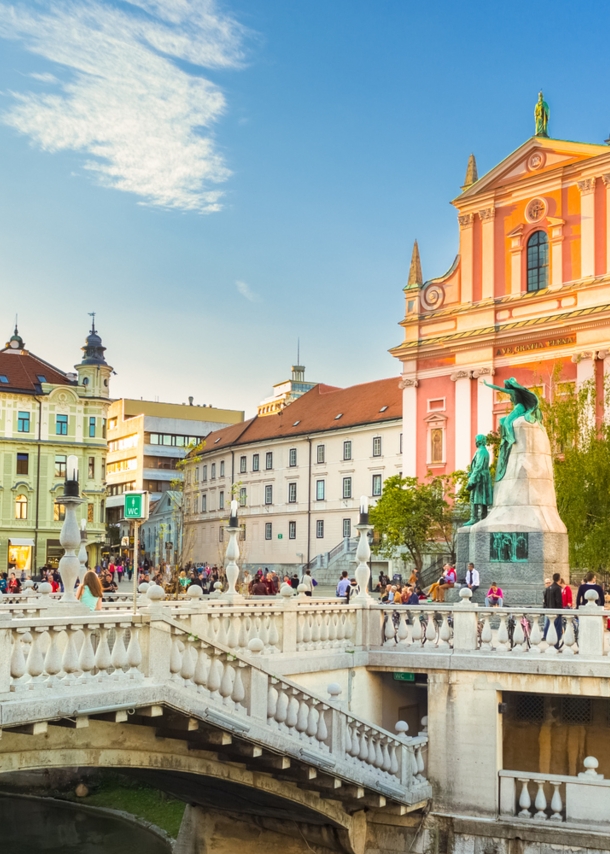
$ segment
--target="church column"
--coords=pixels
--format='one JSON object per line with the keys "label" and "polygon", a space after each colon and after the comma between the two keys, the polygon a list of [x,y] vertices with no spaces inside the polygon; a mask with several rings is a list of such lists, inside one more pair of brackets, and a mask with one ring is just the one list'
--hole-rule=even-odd
{"label": "church column", "polygon": [[572,356],[572,362],[576,364],[577,368],[577,388],[579,388],[586,382],[594,378],[595,374],[594,356],[593,352],[583,352]]}
{"label": "church column", "polygon": [[461,282],[461,303],[472,303],[473,299],[473,274],[474,230],[473,226],[474,220],[474,214],[470,213],[458,216],[460,226]]}
{"label": "church column", "polygon": [[563,228],[565,221],[561,219],[552,217],[546,217],[550,227],[551,258],[550,275],[550,285],[561,285],[563,281]]}
{"label": "church column", "polygon": [[600,387],[598,390],[598,395],[602,402],[601,406],[603,414],[603,419],[606,423],[610,421],[610,411],[607,411],[605,405],[606,393],[606,388],[610,386],[610,350],[599,350],[596,358],[602,362],[602,374],[600,380]]}
{"label": "church column", "polygon": [[403,392],[403,435],[402,446],[403,468],[403,477],[417,477],[417,434],[418,430],[417,411],[417,391],[418,381],[414,378],[403,377],[399,385]]}
{"label": "church column", "polygon": [[581,194],[581,278],[594,276],[595,272],[595,190],[596,178],[592,177],[576,182]]}
{"label": "church column", "polygon": [[471,462],[472,454],[471,419],[471,372],[467,370],[461,370],[451,374],[450,378],[455,384],[455,413],[454,417],[455,447],[455,460],[454,465],[455,469],[466,469]]}
{"label": "church column", "polygon": [[494,238],[495,208],[491,207],[478,212],[482,222],[482,300],[494,298]]}
{"label": "church column", "polygon": [[493,421],[493,390],[484,384],[484,382],[479,378],[484,377],[491,381],[494,373],[493,367],[486,366],[473,371],[472,376],[478,382],[477,391],[477,434],[482,434],[486,435],[493,430],[494,426]]}
{"label": "church column", "polygon": [[606,272],[610,272],[610,173],[607,173],[602,176],[605,187],[605,200],[606,222],[606,233],[605,237],[606,251]]}
{"label": "church column", "polygon": [[522,267],[522,236],[523,226],[521,225],[508,234],[510,241],[511,265],[511,271],[510,294],[517,295],[521,293],[522,287],[521,281],[522,277],[521,273]]}

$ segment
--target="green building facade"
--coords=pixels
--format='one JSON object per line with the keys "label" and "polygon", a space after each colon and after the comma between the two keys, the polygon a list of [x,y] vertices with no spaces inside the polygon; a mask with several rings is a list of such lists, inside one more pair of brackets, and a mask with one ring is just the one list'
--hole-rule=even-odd
{"label": "green building facade", "polygon": [[89,565],[94,566],[99,560],[102,545],[105,540],[105,492],[106,428],[111,368],[106,362],[101,339],[93,326],[86,339],[81,362],[75,366],[75,373],[65,373],[26,349],[17,329],[0,354],[0,572],[16,570],[33,574],[44,565],[56,566],[63,552],[59,540],[64,514],[64,507],[54,500],[63,494],[67,457],[74,454],[78,459],[81,494],[84,501],[80,508],[81,518],[87,520]]}

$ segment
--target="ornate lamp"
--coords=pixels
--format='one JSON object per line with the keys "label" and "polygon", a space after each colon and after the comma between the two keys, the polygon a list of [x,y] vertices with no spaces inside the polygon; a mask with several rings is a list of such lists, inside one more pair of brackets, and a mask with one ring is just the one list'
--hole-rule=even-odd
{"label": "ornate lamp", "polygon": [[368,536],[369,532],[374,528],[369,523],[368,500],[368,496],[362,496],[360,500],[360,510],[359,523],[356,527],[359,533],[359,541],[356,554],[358,565],[355,572],[355,576],[359,587],[359,592],[352,601],[368,602],[373,600],[368,590],[371,572],[368,563],[371,553]]}
{"label": "ornate lamp", "polygon": [[76,602],[74,588],[81,569],[81,565],[77,553],[81,545],[81,534],[76,514],[76,508],[85,501],[80,497],[78,473],[78,459],[75,455],[71,455],[67,458],[64,494],[56,499],[54,503],[65,506],[65,516],[60,535],[60,543],[66,551],[60,560],[58,569],[63,583],[64,591],[61,603]]}
{"label": "ornate lamp", "polygon": [[237,562],[240,553],[237,538],[240,530],[238,520],[238,504],[237,500],[233,499],[230,505],[230,514],[229,525],[225,528],[229,536],[229,540],[225,555],[226,558],[225,567],[226,576],[228,584],[228,590],[222,596],[223,599],[234,601],[244,598],[237,592],[236,585],[239,575],[239,569]]}

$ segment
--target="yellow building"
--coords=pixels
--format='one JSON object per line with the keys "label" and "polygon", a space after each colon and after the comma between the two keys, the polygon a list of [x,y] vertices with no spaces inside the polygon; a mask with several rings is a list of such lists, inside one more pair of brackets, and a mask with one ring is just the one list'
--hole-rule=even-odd
{"label": "yellow building", "polygon": [[28,572],[47,563],[55,567],[63,551],[58,540],[65,510],[54,500],[63,493],[67,456],[78,456],[81,493],[85,501],[81,508],[82,518],[87,520],[89,564],[97,563],[101,545],[105,537],[105,485],[106,428],[111,367],[106,363],[101,339],[93,326],[84,345],[82,362],[75,366],[77,373],[65,373],[28,350],[16,327],[13,335],[0,354],[0,454],[2,458],[0,489],[0,571],[16,568]]}

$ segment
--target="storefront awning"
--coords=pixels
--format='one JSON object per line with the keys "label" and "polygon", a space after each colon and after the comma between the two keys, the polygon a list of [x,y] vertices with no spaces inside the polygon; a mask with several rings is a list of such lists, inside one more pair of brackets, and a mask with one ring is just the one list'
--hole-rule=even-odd
{"label": "storefront awning", "polygon": [[10,538],[9,542],[13,546],[27,546],[34,547],[35,544],[33,539],[21,538]]}

